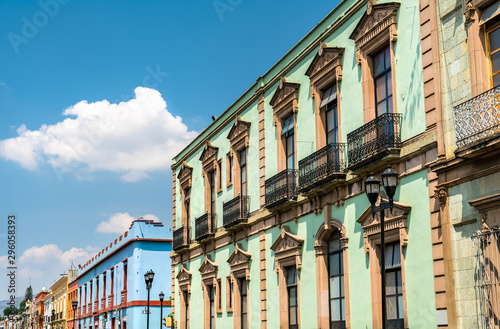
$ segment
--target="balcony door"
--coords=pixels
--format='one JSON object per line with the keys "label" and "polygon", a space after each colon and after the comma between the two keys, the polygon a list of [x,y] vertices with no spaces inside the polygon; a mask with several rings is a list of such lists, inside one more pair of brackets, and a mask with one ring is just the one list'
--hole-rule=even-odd
{"label": "balcony door", "polygon": [[[389,45],[373,56],[373,66],[375,93],[375,114],[377,118],[385,114],[389,114],[394,112],[393,106],[392,83],[391,60],[390,49]],[[383,137],[387,142],[387,147],[393,147],[395,138],[395,131],[393,121],[388,119],[384,122],[377,125],[376,134],[377,132],[376,141]]]}
{"label": "balcony door", "polygon": [[240,189],[242,197],[247,195],[247,158],[246,149],[245,149],[240,152],[239,151],[240,167]]}
{"label": "balcony door", "polygon": [[[326,160],[327,172],[330,172],[331,166],[335,165],[335,171],[340,171],[339,163],[340,153],[339,155],[339,149],[334,145],[339,142],[339,125],[338,121],[337,98],[337,85],[334,84],[324,91],[321,103],[319,108],[324,109],[325,117],[324,123],[326,143],[328,151],[324,153],[326,155],[326,159],[319,159],[322,162]],[[318,168],[325,164],[323,163],[318,163]]]}

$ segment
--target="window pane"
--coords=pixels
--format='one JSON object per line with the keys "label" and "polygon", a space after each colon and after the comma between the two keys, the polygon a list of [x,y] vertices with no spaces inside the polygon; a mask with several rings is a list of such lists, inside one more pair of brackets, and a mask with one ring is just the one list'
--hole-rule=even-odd
{"label": "window pane", "polygon": [[340,295],[341,291],[340,290],[340,277],[331,277],[330,280],[330,298],[336,298],[341,297]]}
{"label": "window pane", "polygon": [[338,299],[336,300],[332,300],[330,305],[331,307],[331,320],[334,321],[339,321],[341,320],[340,307],[340,300]]}
{"label": "window pane", "polygon": [[292,307],[289,309],[290,313],[290,325],[297,325],[297,320],[296,322],[297,315],[297,311],[296,307]]}
{"label": "window pane", "polygon": [[396,294],[396,273],[394,272],[389,272],[391,273],[386,273],[386,294],[388,295],[392,295]]}
{"label": "window pane", "polygon": [[247,309],[247,300],[244,296],[241,301],[242,302],[241,304],[242,312],[245,313]]}
{"label": "window pane", "polygon": [[386,81],[387,88],[387,94],[388,96],[392,95],[392,77],[391,72],[387,72],[389,73],[386,73],[386,78],[387,83]]}
{"label": "window pane", "polygon": [[393,105],[392,96],[389,96],[387,99],[387,113],[391,113],[395,112],[393,110]]}
{"label": "window pane", "polygon": [[401,295],[399,296],[398,297],[398,312],[399,318],[403,319],[404,317],[404,313],[403,300],[403,296]]}
{"label": "window pane", "polygon": [[296,282],[296,268],[292,266],[287,268],[287,283],[288,285],[295,284]]}
{"label": "window pane", "polygon": [[246,329],[247,327],[247,315],[245,314],[243,314],[241,318],[242,324],[242,329]]}
{"label": "window pane", "polygon": [[329,240],[328,241],[328,251],[331,252],[336,251],[340,249],[340,235],[338,230],[335,230],[331,235]]}
{"label": "window pane", "polygon": [[492,52],[500,48],[500,29],[497,29],[495,30],[489,34],[490,40],[490,49]]}
{"label": "window pane", "polygon": [[386,80],[385,76],[381,76],[383,77],[377,78],[375,82],[377,102],[380,102],[385,99],[387,95],[386,92]]}
{"label": "window pane", "polygon": [[388,297],[386,298],[387,304],[387,319],[396,319],[397,317],[397,312],[396,297]]}
{"label": "window pane", "polygon": [[378,104],[377,105],[377,115],[381,115],[382,114],[387,113],[386,101],[384,101]]}
{"label": "window pane", "polygon": [[493,76],[493,87],[495,87],[499,85],[500,85],[500,74],[497,74]]}
{"label": "window pane", "polygon": [[340,285],[341,289],[341,296],[344,297],[344,277],[342,274],[341,279]]}
{"label": "window pane", "polygon": [[241,179],[242,183],[245,183],[247,180],[247,176],[246,167],[243,167],[241,173]]}
{"label": "window pane", "polygon": [[342,298],[341,301],[342,310],[341,315],[342,320],[345,320],[345,298]]}
{"label": "window pane", "polygon": [[399,266],[401,263],[400,246],[400,245],[401,244],[397,243],[393,245],[394,247],[394,255],[393,266]]}
{"label": "window pane", "polygon": [[384,51],[385,57],[385,69],[387,69],[391,67],[390,52],[390,47],[386,47]]}
{"label": "window pane", "polygon": [[392,266],[393,262],[393,253],[394,245],[392,244],[387,244],[389,245],[385,245],[385,267],[387,268]]}
{"label": "window pane", "polygon": [[402,273],[400,270],[396,272],[397,278],[397,292],[400,294],[402,294]]}
{"label": "window pane", "polygon": [[330,265],[330,276],[335,276],[339,275],[340,271],[340,263],[339,254],[333,254],[335,255],[330,255],[329,259]]}
{"label": "window pane", "polygon": [[289,290],[289,306],[296,306],[297,304],[296,293],[297,295],[296,287],[290,287]]}
{"label": "window pane", "polygon": [[493,54],[491,54],[491,63],[492,73],[496,73],[496,72],[500,71],[500,51]]}
{"label": "window pane", "polygon": [[288,157],[287,158],[287,169],[293,169],[295,168],[294,164],[295,165],[294,155],[293,154]]}
{"label": "window pane", "polygon": [[384,69],[384,54],[383,52],[379,52],[379,53],[375,55],[373,59],[374,69],[374,74],[377,75],[381,73]]}
{"label": "window pane", "polygon": [[240,153],[240,165],[242,166],[246,164],[246,150],[245,150],[241,152]]}

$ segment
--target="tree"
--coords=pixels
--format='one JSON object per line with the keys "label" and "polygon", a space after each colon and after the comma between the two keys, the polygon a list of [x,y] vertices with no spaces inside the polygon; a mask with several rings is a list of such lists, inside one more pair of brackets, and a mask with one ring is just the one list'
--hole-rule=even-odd
{"label": "tree", "polygon": [[26,299],[24,299],[24,300],[20,302],[19,310],[20,312],[24,312],[24,311],[26,307],[25,304],[26,306]]}
{"label": "tree", "polygon": [[25,294],[25,300],[27,300],[32,301],[33,299],[33,293],[31,285],[27,287]]}
{"label": "tree", "polygon": [[19,312],[17,308],[13,307],[14,308],[8,307],[3,310],[3,314],[7,317],[11,314],[17,314]]}

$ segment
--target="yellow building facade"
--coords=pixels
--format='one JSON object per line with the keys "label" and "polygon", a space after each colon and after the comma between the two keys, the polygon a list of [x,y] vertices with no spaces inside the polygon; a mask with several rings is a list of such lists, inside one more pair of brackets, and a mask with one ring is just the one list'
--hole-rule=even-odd
{"label": "yellow building facade", "polygon": [[52,292],[52,303],[51,326],[52,329],[67,329],[66,316],[66,312],[67,304],[66,302],[67,298],[68,276],[67,274],[63,274],[50,288]]}

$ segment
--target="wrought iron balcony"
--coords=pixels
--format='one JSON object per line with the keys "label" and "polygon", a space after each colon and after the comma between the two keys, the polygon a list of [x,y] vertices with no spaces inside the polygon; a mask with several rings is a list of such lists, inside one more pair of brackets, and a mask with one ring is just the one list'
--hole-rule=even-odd
{"label": "wrought iron balcony", "polygon": [[347,135],[348,157],[350,167],[363,164],[367,160],[383,155],[387,151],[401,148],[401,137],[400,126],[402,119],[402,114],[396,113],[385,113],[357,129]]}
{"label": "wrought iron balcony", "polygon": [[240,224],[246,223],[248,218],[249,206],[249,196],[238,196],[227,203],[223,203],[223,224],[226,229],[229,228],[234,227]]}
{"label": "wrought iron balcony", "polygon": [[284,202],[291,200],[296,194],[296,182],[297,170],[286,169],[265,181],[265,206],[271,208],[276,206]]}
{"label": "wrought iron balcony", "polygon": [[341,175],[345,177],[344,171],[346,163],[345,162],[346,157],[345,156],[346,147],[345,143],[336,143],[332,144],[329,144],[303,159],[299,161],[299,188],[303,190],[324,184],[335,176],[333,175]]}
{"label": "wrought iron balcony", "polygon": [[456,144],[459,149],[469,145],[475,142],[483,140],[500,133],[500,85],[486,92],[459,105],[454,108],[455,122]]}
{"label": "wrought iron balcony", "polygon": [[177,229],[175,230],[173,234],[173,249],[174,251],[178,251],[189,247],[189,245],[191,242],[191,232],[190,227],[186,226],[184,226]]}
{"label": "wrought iron balcony", "polygon": [[198,242],[203,240],[214,236],[216,231],[216,214],[206,213],[200,217],[195,219],[195,238]]}

